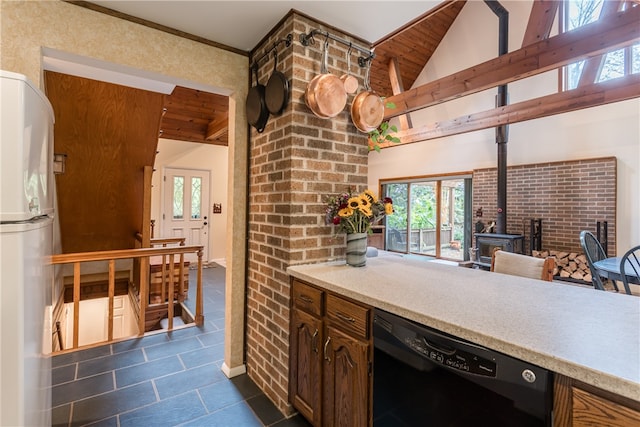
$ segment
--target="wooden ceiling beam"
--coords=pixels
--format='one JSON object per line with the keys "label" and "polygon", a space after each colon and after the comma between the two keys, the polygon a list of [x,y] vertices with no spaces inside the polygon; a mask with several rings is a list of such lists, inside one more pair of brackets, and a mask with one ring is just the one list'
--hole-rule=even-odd
{"label": "wooden ceiling beam", "polygon": [[597,55],[611,49],[629,45],[640,38],[640,8],[634,7],[626,11],[566,33],[561,34],[514,51],[454,74],[389,97],[387,101],[396,104],[396,109],[385,109],[385,120],[443,102],[482,91],[554,69],[579,59]]}
{"label": "wooden ceiling beam", "polygon": [[401,139],[400,143],[386,143],[380,144],[381,148],[417,142],[505,125],[612,103],[640,97],[640,75],[634,74],[628,76],[571,90],[513,104],[474,114],[462,116],[455,119],[436,123],[394,134]]}
{"label": "wooden ceiling beam", "polygon": [[[393,95],[395,95],[404,92],[404,87],[401,76],[400,69],[397,57],[391,57],[388,64],[389,77]],[[411,119],[409,114],[404,114],[406,115],[399,116],[400,126],[401,130],[407,130],[411,128],[412,124]]]}
{"label": "wooden ceiling beam", "polygon": [[222,135],[227,132],[228,128],[228,112],[227,114],[222,115],[215,120],[210,122],[208,125],[206,134],[205,139],[208,140],[213,140],[218,138]]}
{"label": "wooden ceiling beam", "polygon": [[528,23],[523,40],[522,47],[527,46],[539,41],[548,39],[561,1],[557,0],[536,0],[533,3]]}

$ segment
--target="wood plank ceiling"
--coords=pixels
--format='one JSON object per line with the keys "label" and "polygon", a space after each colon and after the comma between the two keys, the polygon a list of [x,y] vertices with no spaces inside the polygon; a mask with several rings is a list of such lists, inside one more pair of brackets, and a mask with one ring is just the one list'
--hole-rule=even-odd
{"label": "wood plank ceiling", "polygon": [[370,79],[372,89],[382,96],[387,97],[397,93],[393,88],[390,73],[398,75],[397,79],[400,84],[399,91],[410,88],[431,57],[445,35],[467,1],[444,2],[436,9],[428,12],[399,29],[384,39],[374,44],[375,57],[371,66]]}
{"label": "wood plank ceiling", "polygon": [[211,93],[179,86],[176,86],[171,95],[166,95],[165,99],[162,119],[160,125],[159,138],[227,146],[228,142],[228,114],[229,104],[228,97]]}

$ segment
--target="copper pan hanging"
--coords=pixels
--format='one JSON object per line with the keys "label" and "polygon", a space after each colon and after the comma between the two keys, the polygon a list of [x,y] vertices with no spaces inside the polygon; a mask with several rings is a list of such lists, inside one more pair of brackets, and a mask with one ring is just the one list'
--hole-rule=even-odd
{"label": "copper pan hanging", "polygon": [[323,52],[323,59],[321,67],[321,73],[313,78],[308,84],[305,94],[305,102],[312,112],[317,116],[323,118],[335,117],[346,107],[347,95],[342,80],[338,77],[332,74],[327,71],[328,40],[325,40]]}
{"label": "copper pan hanging", "polygon": [[359,84],[357,78],[351,74],[351,54],[352,48],[351,43],[347,52],[347,73],[339,77],[342,82],[345,90],[348,94],[352,94],[356,92],[358,88]]}
{"label": "copper pan hanging", "polygon": [[351,119],[356,128],[362,132],[367,133],[372,131],[378,128],[382,122],[384,117],[384,103],[381,97],[376,94],[370,87],[369,80],[369,76],[371,61],[368,61],[367,67],[365,73],[364,86],[365,90],[357,94],[354,98],[351,105]]}

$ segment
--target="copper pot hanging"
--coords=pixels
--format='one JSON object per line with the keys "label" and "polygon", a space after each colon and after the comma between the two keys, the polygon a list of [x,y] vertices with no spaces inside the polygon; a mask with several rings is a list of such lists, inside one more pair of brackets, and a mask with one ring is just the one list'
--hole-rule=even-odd
{"label": "copper pot hanging", "polygon": [[344,85],[340,78],[328,72],[327,67],[328,41],[325,41],[321,69],[321,73],[313,78],[308,85],[305,94],[305,101],[307,105],[316,116],[323,118],[334,117],[344,110],[347,99],[347,94],[345,90]]}
{"label": "copper pot hanging", "polygon": [[384,117],[384,103],[381,97],[371,90],[369,83],[370,60],[369,60],[365,74],[364,84],[365,90],[357,94],[354,98],[351,105],[351,119],[356,128],[362,132],[368,133],[378,128],[382,122]]}
{"label": "copper pot hanging", "polygon": [[340,79],[343,83],[344,89],[348,94],[352,94],[356,92],[358,88],[359,84],[357,78],[351,74],[351,55],[352,47],[350,44],[347,54],[347,73],[341,76],[340,75]]}

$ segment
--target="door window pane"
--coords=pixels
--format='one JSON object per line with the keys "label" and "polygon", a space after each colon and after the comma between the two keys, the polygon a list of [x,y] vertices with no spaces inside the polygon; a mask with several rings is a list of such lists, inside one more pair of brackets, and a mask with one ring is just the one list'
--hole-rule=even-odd
{"label": "door window pane", "polygon": [[191,184],[191,219],[201,219],[201,203],[202,179],[199,177],[192,177]]}
{"label": "door window pane", "polygon": [[410,248],[410,252],[436,256],[436,230],[437,216],[436,193],[436,182],[423,182],[421,183],[412,183],[410,190],[411,194],[410,203],[410,223],[411,229]]}
{"label": "door window pane", "polygon": [[393,214],[385,217],[386,225],[386,249],[392,251],[407,252],[407,230],[408,218],[407,214],[408,210],[408,184],[404,183],[398,184],[386,184],[383,188],[383,193],[385,197],[390,197],[393,202]]}
{"label": "door window pane", "polygon": [[184,216],[184,177],[180,176],[174,176],[173,181],[173,219],[182,219]]}
{"label": "door window pane", "polygon": [[441,181],[441,229],[440,256],[456,260],[463,260],[465,251],[464,227],[465,219],[465,202],[464,179],[458,179],[454,180]]}

